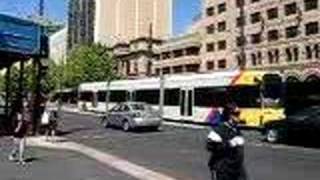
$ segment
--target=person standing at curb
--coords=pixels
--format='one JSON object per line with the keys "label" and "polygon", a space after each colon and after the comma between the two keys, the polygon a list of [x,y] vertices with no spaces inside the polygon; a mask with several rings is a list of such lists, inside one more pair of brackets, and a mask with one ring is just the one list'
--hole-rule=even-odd
{"label": "person standing at curb", "polygon": [[28,106],[28,102],[26,98],[22,98],[22,105],[17,105],[20,106],[20,107],[16,113],[15,117],[16,123],[13,134],[13,143],[14,147],[9,156],[9,160],[12,161],[16,161],[17,156],[18,154],[18,163],[23,165],[25,164],[24,155],[26,143],[26,137],[28,129],[28,125],[30,121],[30,112]]}

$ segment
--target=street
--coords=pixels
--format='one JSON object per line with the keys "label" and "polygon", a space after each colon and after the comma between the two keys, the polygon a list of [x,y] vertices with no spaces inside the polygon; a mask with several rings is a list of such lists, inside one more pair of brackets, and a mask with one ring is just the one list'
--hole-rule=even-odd
{"label": "street", "polygon": [[[207,129],[195,129],[165,126],[158,132],[150,132],[146,131],[125,133],[120,130],[110,129],[106,129],[101,126],[97,117],[86,115],[81,115],[66,113],[63,116],[63,121],[60,126],[66,137],[76,142],[80,143],[125,159],[131,162],[178,179],[201,180],[210,179],[207,166],[208,154],[205,149],[205,140],[207,133]],[[296,180],[300,179],[317,180],[320,174],[318,170],[320,167],[320,150],[314,149],[306,149],[299,147],[290,147],[283,145],[271,145],[260,142],[259,138],[251,136],[252,134],[256,136],[259,134],[246,132],[248,141],[246,148],[246,163],[247,169],[250,179],[259,180],[270,180],[268,179],[279,180],[287,179]],[[120,175],[119,177],[114,179],[121,179]]]}

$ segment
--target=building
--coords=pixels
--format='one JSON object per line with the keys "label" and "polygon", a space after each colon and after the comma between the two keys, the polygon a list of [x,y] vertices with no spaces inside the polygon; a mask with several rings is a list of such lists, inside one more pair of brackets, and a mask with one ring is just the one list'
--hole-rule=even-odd
{"label": "building", "polygon": [[94,40],[94,35],[95,13],[95,6],[96,8],[95,0],[70,0],[69,3],[68,25],[68,39],[67,44],[68,50],[70,50],[79,44],[89,44],[93,42]]}
{"label": "building", "polygon": [[128,43],[119,43],[113,46],[112,50],[115,57],[118,63],[117,66],[118,74],[123,77],[131,79],[134,79],[146,77],[154,75],[154,59],[155,55],[154,50],[161,45],[162,41],[157,39],[151,38],[139,38],[133,40]]}
{"label": "building", "polygon": [[317,76],[320,80],[320,36],[319,31],[320,9],[318,0],[220,0],[204,0],[203,18],[198,26],[204,37],[202,52],[202,58],[214,61],[216,69],[233,68],[239,67],[247,69],[279,70],[285,74],[288,78],[292,78],[298,80],[305,80]]}
{"label": "building", "polygon": [[124,42],[128,43],[132,40],[137,39],[143,37],[148,37],[150,29],[152,27],[153,37],[157,39],[162,39],[167,38],[171,35],[172,29],[172,0],[97,0],[96,3],[97,4],[96,9],[95,40],[99,42],[103,42],[108,44],[113,45],[119,42]]}
{"label": "building", "polygon": [[49,46],[50,48],[49,59],[53,60],[56,64],[62,63],[65,62],[67,55],[67,35],[68,35],[67,31],[67,27],[66,27],[61,30],[55,33],[49,37]]}
{"label": "building", "polygon": [[217,71],[224,71],[236,69],[271,70],[276,70],[282,72],[287,81],[301,81],[320,80],[320,32],[319,27],[320,13],[319,0],[209,0],[203,0],[202,16],[190,28],[187,34],[164,41],[153,49],[154,54],[152,61],[152,75],[159,75],[161,70],[164,74],[185,73],[203,73]]}
{"label": "building", "polygon": [[109,46],[113,46],[118,43],[128,43],[132,40],[141,38],[142,37],[149,37],[149,33],[152,29],[152,36],[157,39],[162,39],[167,38],[171,35],[172,29],[172,0],[71,0],[69,4],[69,37],[68,46],[70,50],[75,44],[98,42],[103,43]]}

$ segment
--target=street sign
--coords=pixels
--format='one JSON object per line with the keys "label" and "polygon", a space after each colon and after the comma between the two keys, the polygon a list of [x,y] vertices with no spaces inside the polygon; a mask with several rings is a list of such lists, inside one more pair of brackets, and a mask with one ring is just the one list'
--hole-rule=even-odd
{"label": "street sign", "polygon": [[8,53],[15,53],[23,55],[31,56],[40,55],[40,40],[41,30],[40,25],[32,22],[0,14],[0,51]]}

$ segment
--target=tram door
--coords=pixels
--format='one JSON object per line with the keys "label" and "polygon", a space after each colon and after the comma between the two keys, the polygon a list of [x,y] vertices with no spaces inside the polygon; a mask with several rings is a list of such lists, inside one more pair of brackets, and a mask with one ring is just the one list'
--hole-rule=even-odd
{"label": "tram door", "polygon": [[183,88],[181,89],[180,90],[180,116],[188,117],[193,116],[193,110],[194,94],[194,90],[190,88]]}

